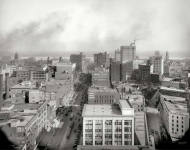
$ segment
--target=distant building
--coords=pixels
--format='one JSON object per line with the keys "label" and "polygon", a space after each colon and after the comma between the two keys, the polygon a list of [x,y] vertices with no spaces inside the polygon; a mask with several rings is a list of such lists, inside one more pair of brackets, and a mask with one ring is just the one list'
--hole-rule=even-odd
{"label": "distant building", "polygon": [[139,69],[140,77],[141,82],[150,82],[151,80],[150,79],[150,75],[153,71],[153,65],[150,65],[146,64],[148,65],[139,65]]}
{"label": "distant building", "polygon": [[86,69],[86,57],[84,53],[83,55],[82,51],[80,54],[71,54],[70,57],[70,61],[73,65],[75,62],[76,66],[76,70],[85,71]]}
{"label": "distant building", "polygon": [[25,93],[25,92],[30,90],[31,89],[37,89],[36,82],[28,81],[24,81],[24,82],[17,84],[11,87],[10,90],[11,97],[18,97],[16,96],[21,95]]}
{"label": "distant building", "polygon": [[162,76],[158,73],[151,73],[150,75],[150,79],[151,83],[158,84],[160,83]]}
{"label": "distant building", "polygon": [[159,90],[162,95],[166,95],[170,96],[181,97],[188,98],[188,90],[179,89],[166,87],[162,86],[160,86]]}
{"label": "distant building", "polygon": [[109,72],[101,71],[96,71],[98,72],[93,72],[92,75],[92,86],[95,87],[110,87],[110,85]]}
{"label": "distant building", "polygon": [[168,62],[169,60],[169,52],[167,50],[165,58],[165,62]]}
{"label": "distant building", "polygon": [[33,69],[29,71],[30,75],[30,80],[40,81],[44,81],[48,80],[48,73],[47,73],[41,68],[35,68],[37,69]]}
{"label": "distant building", "polygon": [[19,60],[19,56],[17,52],[16,51],[14,58],[15,61],[18,61]]}
{"label": "distant building", "polygon": [[116,89],[106,88],[96,88],[90,87],[88,91],[88,104],[118,104],[119,98],[120,100],[120,95]]}
{"label": "distant building", "polygon": [[136,58],[136,48],[135,43],[131,43],[130,46],[120,46],[120,56],[121,58],[120,59],[122,63],[124,63],[128,61],[135,60]]}
{"label": "distant building", "polygon": [[29,103],[39,103],[41,101],[45,100],[45,92],[39,89],[29,89]]}
{"label": "distant building", "polygon": [[176,98],[172,96],[168,96],[160,95],[160,102],[158,106],[158,110],[159,109],[165,125],[167,131],[170,135],[171,138],[173,142],[177,141],[182,138],[189,129],[189,114],[187,111],[187,103],[184,98],[184,101],[178,101],[172,100]]}
{"label": "distant building", "polygon": [[1,63],[10,63],[12,59],[11,56],[2,56],[1,59]]}
{"label": "distant building", "polygon": [[115,50],[115,62],[121,62],[121,53],[119,49],[117,50]]}
{"label": "distant building", "polygon": [[127,99],[134,109],[135,113],[138,112],[144,112],[145,111],[144,108],[145,107],[144,104],[144,99],[143,95],[128,94],[127,96],[126,94],[126,97]]}
{"label": "distant building", "polygon": [[109,67],[110,63],[109,57],[109,53],[107,52],[102,53],[94,54],[94,63],[98,66],[100,66]]}
{"label": "distant building", "polygon": [[113,62],[115,63],[111,63],[110,66],[110,71],[109,69],[110,73],[110,78],[111,82],[113,82],[126,81],[126,64],[118,62]]}
{"label": "distant building", "polygon": [[134,108],[132,108],[130,104],[125,100],[119,100],[119,105],[84,105],[83,112],[82,111],[83,123],[83,145],[134,145],[134,124],[135,126],[134,119]]}
{"label": "distant building", "polygon": [[161,82],[161,86],[170,87],[172,87],[178,89],[184,89],[185,91],[186,87],[186,83],[187,82],[178,80],[175,78],[165,78],[167,77],[163,78]]}
{"label": "distant building", "polygon": [[28,69],[22,68],[24,69],[17,69],[16,72],[16,78],[19,79],[23,79],[21,80],[26,81],[30,79],[30,71]]}

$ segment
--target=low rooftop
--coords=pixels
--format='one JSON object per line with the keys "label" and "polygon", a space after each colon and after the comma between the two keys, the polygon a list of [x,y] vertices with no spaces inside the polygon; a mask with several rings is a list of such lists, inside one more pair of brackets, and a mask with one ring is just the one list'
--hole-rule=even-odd
{"label": "low rooftop", "polygon": [[116,89],[106,88],[102,88],[90,87],[88,91],[91,92],[117,92],[117,90]]}
{"label": "low rooftop", "polygon": [[38,110],[39,109],[41,105],[39,104],[27,103],[23,103],[25,104],[15,104],[12,110],[16,110],[17,108],[17,111],[23,111],[27,109],[30,110]]}
{"label": "low rooftop", "polygon": [[82,114],[83,118],[85,116],[121,116],[122,114],[120,109],[118,105],[106,105],[108,104],[102,105],[93,105],[85,104],[83,110]]}
{"label": "low rooftop", "polygon": [[26,124],[28,124],[30,120],[35,116],[33,115],[29,115],[27,116],[22,116],[22,121],[20,121],[19,126],[26,126]]}
{"label": "low rooftop", "polygon": [[129,102],[143,102],[144,97],[142,96],[144,95],[139,95],[127,94],[126,97],[127,100],[128,98]]}
{"label": "low rooftop", "polygon": [[145,120],[145,113],[143,112],[137,112],[139,113],[135,113],[135,133],[138,139],[138,141],[141,143],[136,143],[134,144],[143,145],[147,145],[146,135]]}
{"label": "low rooftop", "polygon": [[130,145],[124,146],[116,145],[118,146],[114,145],[78,145],[77,150],[156,150],[153,148],[145,147],[134,145],[135,146]]}
{"label": "low rooftop", "polygon": [[160,94],[160,96],[167,100],[174,101],[180,101],[185,102],[186,98],[173,96],[164,95]]}
{"label": "low rooftop", "polygon": [[164,100],[164,102],[169,112],[170,111],[172,113],[176,113],[180,114],[183,113],[184,115],[184,113],[188,115],[187,110],[187,102],[182,102],[172,101],[174,102],[170,101]]}
{"label": "low rooftop", "polygon": [[[173,87],[168,88],[170,87],[168,87],[160,86],[160,90],[172,91],[177,92],[186,93],[187,91],[186,90],[178,89],[177,89]],[[190,93],[190,90],[189,91]]]}
{"label": "low rooftop", "polygon": [[28,81],[23,81],[23,82],[15,85],[10,88],[13,89],[24,89],[22,88],[26,89],[29,89],[36,88],[36,82]]}
{"label": "low rooftop", "polygon": [[122,108],[132,108],[132,107],[128,101],[126,100],[119,100],[119,104],[121,104]]}

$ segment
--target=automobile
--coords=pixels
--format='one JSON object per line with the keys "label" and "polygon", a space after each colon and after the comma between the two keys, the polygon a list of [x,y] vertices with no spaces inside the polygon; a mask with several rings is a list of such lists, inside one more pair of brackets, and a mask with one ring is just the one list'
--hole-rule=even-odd
{"label": "automobile", "polygon": [[150,130],[152,131],[150,132],[154,134],[154,130]]}

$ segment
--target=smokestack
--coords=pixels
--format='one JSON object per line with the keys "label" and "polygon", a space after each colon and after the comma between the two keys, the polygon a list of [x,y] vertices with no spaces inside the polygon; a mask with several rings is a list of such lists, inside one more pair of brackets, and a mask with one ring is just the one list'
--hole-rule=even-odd
{"label": "smokestack", "polygon": [[5,89],[6,95],[6,99],[9,98],[9,85],[8,87],[9,83],[8,80],[9,82],[9,73],[5,73]]}
{"label": "smokestack", "polygon": [[3,74],[0,74],[0,110],[1,110],[3,98]]}

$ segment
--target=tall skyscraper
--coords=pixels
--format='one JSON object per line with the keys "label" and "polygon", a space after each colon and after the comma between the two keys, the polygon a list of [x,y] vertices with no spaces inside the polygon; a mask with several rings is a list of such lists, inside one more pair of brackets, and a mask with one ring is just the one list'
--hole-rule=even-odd
{"label": "tall skyscraper", "polygon": [[19,56],[17,52],[16,51],[14,58],[15,61],[19,60]]}
{"label": "tall skyscraper", "polygon": [[122,81],[126,81],[126,65],[125,63],[115,62],[113,63],[111,63],[110,66],[110,79],[113,83],[113,81],[117,82]]}
{"label": "tall skyscraper", "polygon": [[121,53],[119,49],[118,49],[116,50],[115,51],[115,62],[120,62],[121,60]]}
{"label": "tall skyscraper", "polygon": [[153,65],[148,64],[146,65],[139,65],[139,68],[140,78],[142,82],[150,82],[150,73],[154,72],[153,71]]}
{"label": "tall skyscraper", "polygon": [[131,43],[130,46],[120,46],[120,51],[121,55],[120,53],[120,59],[122,63],[128,62],[129,61],[137,59],[136,58],[136,48],[135,43]]}
{"label": "tall skyscraper", "polygon": [[157,56],[159,57],[155,57],[153,67],[153,73],[157,73],[161,75],[163,75],[164,71],[164,58],[163,60],[162,56]]}
{"label": "tall skyscraper", "polygon": [[70,57],[70,61],[72,64],[76,63],[76,70],[79,70],[84,71],[86,68],[86,57],[84,53],[83,55],[82,51],[80,54],[71,54]]}
{"label": "tall skyscraper", "polygon": [[169,61],[169,52],[167,50],[165,58],[165,62]]}
{"label": "tall skyscraper", "polygon": [[94,60],[95,64],[99,66],[103,65],[105,67],[109,67],[110,62],[109,57],[109,53],[107,52],[102,53],[94,54]]}

